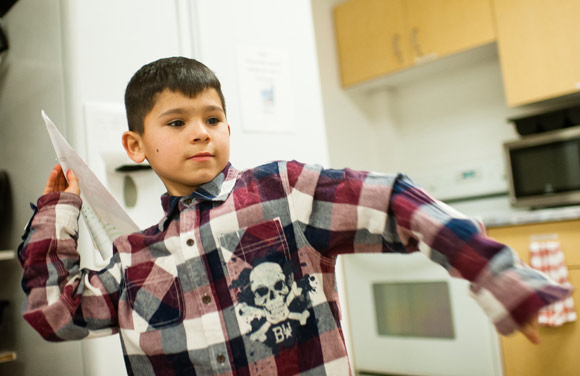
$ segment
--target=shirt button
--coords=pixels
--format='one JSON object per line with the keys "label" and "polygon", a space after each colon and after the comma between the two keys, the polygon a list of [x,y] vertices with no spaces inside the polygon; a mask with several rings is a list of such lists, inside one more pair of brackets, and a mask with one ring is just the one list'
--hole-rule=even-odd
{"label": "shirt button", "polygon": [[217,355],[216,359],[218,363],[222,364],[224,363],[226,359],[224,355],[222,354],[218,354],[220,355]]}
{"label": "shirt button", "polygon": [[210,296],[206,294],[202,296],[202,302],[207,305],[211,303],[211,299],[212,300]]}
{"label": "shirt button", "polygon": [[186,242],[187,246],[191,246],[189,247],[193,246],[195,242],[194,239],[188,239]]}

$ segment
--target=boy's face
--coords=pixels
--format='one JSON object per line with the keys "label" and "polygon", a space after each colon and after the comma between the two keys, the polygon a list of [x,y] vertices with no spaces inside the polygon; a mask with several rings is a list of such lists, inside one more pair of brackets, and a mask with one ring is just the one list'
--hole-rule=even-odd
{"label": "boy's face", "polygon": [[141,135],[130,131],[123,134],[123,144],[129,156],[138,164],[146,158],[153,169],[163,182],[170,195],[177,196],[185,196],[190,194],[203,184],[210,181],[226,167],[230,154],[230,131],[220,98],[215,89],[210,88],[191,98],[180,93],[167,90],[160,93],[153,108],[144,119],[144,131]]}

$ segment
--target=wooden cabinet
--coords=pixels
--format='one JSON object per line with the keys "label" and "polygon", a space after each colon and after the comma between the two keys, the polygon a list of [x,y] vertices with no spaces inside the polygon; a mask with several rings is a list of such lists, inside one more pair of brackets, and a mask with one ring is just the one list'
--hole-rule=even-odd
{"label": "wooden cabinet", "polygon": [[423,62],[486,44],[495,41],[495,31],[490,0],[350,0],[336,6],[334,10],[335,29],[341,72],[342,85],[346,87]]}
{"label": "wooden cabinet", "polygon": [[402,0],[353,0],[339,4],[334,10],[335,31],[338,48],[342,82],[343,86],[348,86],[380,76],[402,68],[410,64],[410,52],[407,37],[407,27],[403,16],[404,12]]}
{"label": "wooden cabinet", "polygon": [[408,22],[415,61],[431,57],[445,56],[495,41],[495,30],[491,4],[489,0],[433,0],[405,0]]}
{"label": "wooden cabinet", "polygon": [[578,25],[578,16],[580,12],[580,0],[494,0],[499,52],[504,84],[508,105],[516,106],[574,93],[580,91],[580,29]]}
{"label": "wooden cabinet", "polygon": [[[576,352],[580,347],[580,323],[567,323],[560,327],[540,327],[541,344],[536,346],[532,344],[522,335],[518,333],[508,337],[501,337],[505,376],[515,376],[576,375],[580,369],[580,358]],[[546,234],[557,234],[568,268],[570,283],[576,287],[573,297],[577,313],[580,306],[580,244],[580,220],[492,228],[488,230],[488,235],[497,240],[512,247],[526,263],[529,263],[529,244],[533,235]]]}

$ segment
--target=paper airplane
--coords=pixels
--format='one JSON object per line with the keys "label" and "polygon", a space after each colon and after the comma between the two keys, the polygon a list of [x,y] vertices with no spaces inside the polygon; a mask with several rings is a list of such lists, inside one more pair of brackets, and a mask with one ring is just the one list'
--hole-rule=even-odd
{"label": "paper airplane", "polygon": [[78,178],[83,201],[82,212],[83,218],[91,235],[94,244],[100,253],[103,260],[107,260],[112,254],[112,243],[118,236],[139,231],[139,228],[82,159],[69,144],[43,110],[42,115],[44,120],[58,160],[64,171],[72,170]]}

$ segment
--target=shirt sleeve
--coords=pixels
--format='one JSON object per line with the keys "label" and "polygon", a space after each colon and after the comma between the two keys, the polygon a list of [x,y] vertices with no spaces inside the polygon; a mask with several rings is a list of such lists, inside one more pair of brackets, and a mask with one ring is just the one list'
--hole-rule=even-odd
{"label": "shirt sleeve", "polygon": [[47,340],[52,341],[72,340],[112,334],[118,331],[117,312],[121,275],[117,252],[115,252],[108,266],[100,271],[89,270],[80,267],[80,256],[77,251],[78,229],[78,219],[82,202],[80,197],[74,194],[61,192],[48,194],[39,198],[35,212],[26,228],[22,243],[19,247],[18,254],[23,270],[22,286],[26,296],[23,315],[25,320]]}
{"label": "shirt sleeve", "polygon": [[555,283],[542,273],[525,265],[510,247],[497,242],[486,236],[483,225],[430,196],[405,175],[395,175],[349,170],[329,170],[290,161],[287,166],[292,203],[297,219],[303,223],[305,236],[315,249],[330,257],[340,254],[358,252],[392,252],[407,253],[419,251],[443,267],[453,276],[470,281],[471,294],[494,323],[500,333],[508,334],[519,328],[543,307],[566,297],[571,293],[571,289]]}

